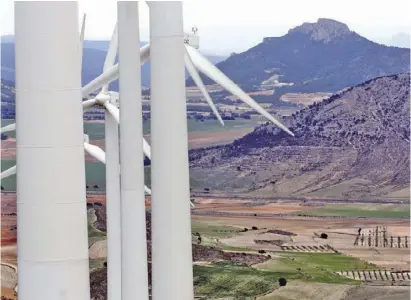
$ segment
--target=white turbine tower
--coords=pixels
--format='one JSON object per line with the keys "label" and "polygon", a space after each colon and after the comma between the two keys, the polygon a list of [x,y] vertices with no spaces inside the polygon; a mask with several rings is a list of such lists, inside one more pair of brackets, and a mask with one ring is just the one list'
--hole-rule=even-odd
{"label": "white turbine tower", "polygon": [[[88,100],[85,102],[90,105],[99,105],[105,108],[105,140],[106,184],[107,242],[107,283],[107,298],[110,300],[121,298],[121,215],[120,190],[120,179],[119,140],[118,123],[119,119],[118,102],[119,96],[117,92],[112,92],[108,90],[109,82],[103,86],[101,90],[94,99]],[[117,25],[116,23],[106,56],[103,68],[103,72],[114,65],[117,53],[118,41]],[[93,157],[94,151],[88,151]],[[86,149],[93,150],[88,147]]]}
{"label": "white turbine tower", "polygon": [[86,199],[84,164],[83,129],[81,104],[78,100],[81,96],[80,42],[78,35],[78,11],[77,2],[25,2],[15,1],[16,106],[17,132],[17,199],[18,279],[20,300],[69,299],[90,300]]}
{"label": "white turbine tower", "polygon": [[[120,137],[121,185],[121,258],[120,264],[122,285],[121,286],[121,300],[133,300],[138,299],[149,300],[146,227],[146,216],[144,192],[144,170],[143,151],[141,144],[144,139],[143,134],[141,87],[140,53],[139,18],[138,1],[119,1],[117,5],[117,15],[119,30],[119,88],[121,96],[120,101]],[[118,299],[118,296],[111,299]]]}
{"label": "white turbine tower", "polygon": [[152,200],[151,204],[152,216],[152,291],[153,299],[164,299],[177,300],[194,299],[191,240],[191,219],[190,208],[188,150],[186,104],[184,62],[185,58],[182,7],[182,2],[160,2],[149,2],[150,19],[151,67],[151,134],[152,156],[151,168]]}

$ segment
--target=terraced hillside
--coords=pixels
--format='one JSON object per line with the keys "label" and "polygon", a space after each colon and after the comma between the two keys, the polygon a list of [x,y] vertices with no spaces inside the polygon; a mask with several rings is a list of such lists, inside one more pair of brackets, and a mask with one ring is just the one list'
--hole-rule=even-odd
{"label": "terraced hillside", "polygon": [[410,73],[376,78],[337,94],[322,102],[316,103],[289,117],[284,117],[283,122],[295,133],[295,137],[289,136],[273,125],[268,123],[257,128],[252,132],[228,145],[190,151],[191,177],[212,191],[239,192],[251,192],[255,194],[328,196],[352,198],[365,197],[407,197],[410,178],[409,169],[410,114],[409,116]]}

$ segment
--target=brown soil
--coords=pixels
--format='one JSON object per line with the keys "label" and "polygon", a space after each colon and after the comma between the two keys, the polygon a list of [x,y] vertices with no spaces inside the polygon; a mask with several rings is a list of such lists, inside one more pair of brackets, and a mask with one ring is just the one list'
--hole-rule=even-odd
{"label": "brown soil", "polygon": [[[291,203],[266,203],[262,202],[261,205],[254,206],[256,202],[251,202],[246,200],[224,199],[195,198],[196,210],[201,211],[217,211],[221,212],[254,213],[292,213],[297,211],[314,209],[317,207],[310,207],[304,206],[304,207],[299,204]],[[252,206],[246,205],[250,203],[254,205]]]}
{"label": "brown soil", "polygon": [[[194,132],[188,133],[188,145],[189,149],[200,148],[210,146],[230,143],[236,139],[241,137],[250,132],[250,129],[243,129],[225,131],[219,132]],[[16,160],[16,143],[15,139],[10,138],[4,141],[1,141],[1,156],[3,160]],[[98,146],[104,150],[104,140],[91,140],[90,143],[94,145]],[[86,162],[96,162],[97,160],[86,153],[85,158]],[[145,137],[150,144],[150,136],[146,135]]]}

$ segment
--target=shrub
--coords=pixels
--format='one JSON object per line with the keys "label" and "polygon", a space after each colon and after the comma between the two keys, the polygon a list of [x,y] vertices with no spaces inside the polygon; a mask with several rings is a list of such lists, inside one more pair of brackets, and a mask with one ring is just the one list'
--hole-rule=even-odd
{"label": "shrub", "polygon": [[327,239],[328,237],[329,236],[325,233],[321,233],[320,237],[323,239]]}
{"label": "shrub", "polygon": [[255,226],[252,226],[252,230],[257,230],[259,229]]}
{"label": "shrub", "polygon": [[282,286],[286,286],[287,282],[288,281],[284,278],[280,278],[279,281],[279,285]]}
{"label": "shrub", "polygon": [[258,253],[263,254],[267,252],[264,250],[258,250]]}

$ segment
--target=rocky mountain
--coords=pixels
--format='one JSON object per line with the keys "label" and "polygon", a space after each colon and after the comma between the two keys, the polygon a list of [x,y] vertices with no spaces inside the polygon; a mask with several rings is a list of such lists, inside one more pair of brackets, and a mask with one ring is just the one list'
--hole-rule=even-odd
{"label": "rocky mountain", "polygon": [[397,197],[409,195],[410,178],[409,170],[410,158],[410,73],[376,78],[336,94],[324,101],[315,103],[289,117],[283,118],[283,122],[295,133],[295,137],[289,136],[275,126],[267,123],[257,128],[252,132],[228,145],[190,151],[190,176],[196,180],[197,188],[208,188],[212,191],[243,192],[265,195],[304,195],[354,198],[363,197]]}
{"label": "rocky mountain", "polygon": [[[85,85],[96,77],[101,74],[109,42],[107,41],[98,41],[86,40],[84,42],[83,57],[82,84]],[[15,73],[14,38],[13,36],[3,36],[1,39],[1,78],[10,82],[15,82]],[[150,83],[150,64],[148,63],[142,66],[142,82],[143,86],[148,87]],[[207,58],[213,63],[217,63],[225,59],[225,57],[212,55],[207,55]],[[112,83],[111,88],[113,90],[118,91],[118,81]],[[141,45],[147,44],[146,42],[142,42]]]}
{"label": "rocky mountain", "polygon": [[[375,77],[410,72],[410,49],[384,46],[371,41],[350,30],[347,25],[330,19],[319,19],[314,23],[305,23],[290,30],[286,35],[279,37],[267,37],[259,44],[242,53],[233,55],[216,65],[234,81],[248,91],[263,89],[275,89],[275,94],[265,97],[267,102],[274,99],[278,99],[285,93],[335,92],[360,83]],[[207,85],[213,83],[210,79],[203,77]],[[187,83],[193,85],[191,77]]]}

